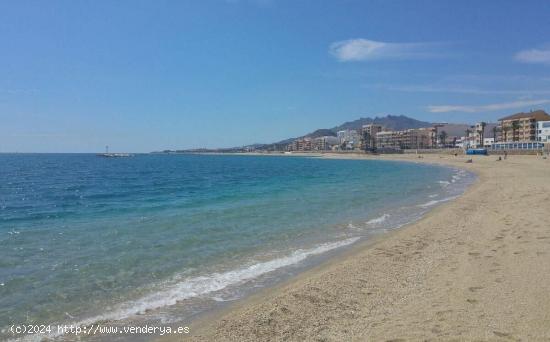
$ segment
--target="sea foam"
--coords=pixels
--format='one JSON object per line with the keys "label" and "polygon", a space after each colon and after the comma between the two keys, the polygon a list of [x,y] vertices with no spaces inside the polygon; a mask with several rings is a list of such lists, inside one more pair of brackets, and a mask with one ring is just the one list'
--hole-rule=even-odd
{"label": "sea foam", "polygon": [[[196,297],[207,296],[233,285],[240,284],[281,268],[297,264],[311,256],[318,255],[345,246],[355,243],[360,237],[355,237],[339,241],[324,243],[310,249],[299,249],[287,256],[264,262],[259,262],[230,271],[188,278],[174,284],[167,284],[158,291],[134,301],[127,302],[120,305],[115,309],[104,314],[79,321],[71,324],[78,326],[88,326],[98,322],[122,320],[152,310],[174,305],[181,301]],[[20,341],[34,341],[32,335],[24,336]],[[212,294],[211,299],[215,300],[221,297]]]}
{"label": "sea foam", "polygon": [[386,221],[387,217],[388,219],[390,215],[388,214],[383,214],[382,216],[372,219],[366,222],[369,225],[373,225],[380,224]]}
{"label": "sea foam", "polygon": [[440,183],[442,187],[446,187],[451,184],[449,181],[438,181],[439,185]]}
{"label": "sea foam", "polygon": [[453,196],[445,198],[438,200],[432,200],[422,204],[418,205],[418,207],[425,208],[427,208],[435,205],[439,203],[446,202],[456,198],[458,196]]}

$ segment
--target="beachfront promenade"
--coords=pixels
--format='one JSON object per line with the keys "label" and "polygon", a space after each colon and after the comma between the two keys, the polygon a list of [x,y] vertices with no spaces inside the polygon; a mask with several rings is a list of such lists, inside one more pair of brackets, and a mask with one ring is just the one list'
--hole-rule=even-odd
{"label": "beachfront promenade", "polygon": [[[427,155],[421,160],[414,155],[396,155],[370,158],[397,159],[457,166],[476,172],[480,178],[464,195],[435,209],[419,221],[354,249],[273,289],[268,289],[219,313],[204,318],[191,326],[192,340],[264,341],[283,340],[349,341],[424,340],[550,340],[550,160],[532,156],[514,156],[497,163],[496,157],[474,157],[473,163],[465,164],[466,156]],[[364,156],[339,156],[325,156],[325,158],[369,158]]]}

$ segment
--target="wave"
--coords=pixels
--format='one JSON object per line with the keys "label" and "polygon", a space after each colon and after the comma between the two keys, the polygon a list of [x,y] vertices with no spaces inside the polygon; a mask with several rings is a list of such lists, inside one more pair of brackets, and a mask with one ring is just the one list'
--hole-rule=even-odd
{"label": "wave", "polygon": [[388,214],[383,214],[382,216],[372,219],[366,222],[369,225],[381,224],[381,223],[385,222],[387,218],[389,218],[390,215]]}
{"label": "wave", "polygon": [[440,183],[442,187],[446,187],[451,184],[449,181],[438,181],[439,185]]}
{"label": "wave", "polygon": [[[257,263],[237,269],[225,272],[189,278],[178,283],[165,285],[163,289],[134,301],[122,304],[116,309],[105,314],[82,320],[72,324],[76,326],[87,326],[99,322],[122,320],[152,310],[174,305],[183,300],[207,295],[224,289],[230,286],[240,284],[284,267],[294,265],[311,256],[317,255],[345,246],[355,243],[360,237],[355,237],[339,241],[321,244],[311,249],[298,249],[290,255],[264,262]],[[26,335],[19,341],[34,341],[33,335]],[[220,299],[216,296],[211,296],[213,300]],[[61,336],[57,334],[50,337]]]}
{"label": "wave", "polygon": [[452,175],[451,179],[451,183],[454,183],[465,177],[467,174],[467,172],[463,170],[455,170],[455,174]]}
{"label": "wave", "polygon": [[457,198],[457,196],[452,196],[450,197],[445,198],[438,200],[432,200],[428,202],[418,205],[418,207],[425,208],[427,208],[435,205],[439,203],[446,202],[451,200]]}

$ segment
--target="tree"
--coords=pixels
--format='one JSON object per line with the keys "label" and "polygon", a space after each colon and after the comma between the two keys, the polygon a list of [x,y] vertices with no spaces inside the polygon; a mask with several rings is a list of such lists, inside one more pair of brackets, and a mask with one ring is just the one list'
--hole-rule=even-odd
{"label": "tree", "polygon": [[[469,137],[472,132],[473,131],[469,128],[468,127],[465,131],[465,135],[466,139],[464,139],[468,142],[467,144],[467,148],[468,146],[469,148],[470,143],[469,145]],[[463,148],[464,147],[466,147],[466,146],[464,146],[464,142],[463,144]]]}
{"label": "tree", "polygon": [[484,145],[484,135],[486,124],[487,126],[486,122],[481,122],[480,125],[481,129],[479,133],[480,135],[480,144],[482,148]]}
{"label": "tree", "polygon": [[508,133],[511,129],[512,128],[508,125],[504,126],[503,124],[503,129],[502,127],[504,134],[504,141],[507,142],[508,140]]}
{"label": "tree", "polygon": [[513,141],[515,141],[519,141],[519,135],[517,139],[517,140],[516,139],[516,133],[519,129],[520,125],[519,126],[519,121],[517,121],[517,120],[512,122],[513,139]]}
{"label": "tree", "polygon": [[495,125],[492,129],[493,136],[494,142],[495,143],[497,142],[497,138],[495,137],[497,137],[498,127],[496,126]]}
{"label": "tree", "polygon": [[446,144],[447,135],[448,136],[447,132],[443,130],[439,135],[440,140],[443,146],[444,148]]}

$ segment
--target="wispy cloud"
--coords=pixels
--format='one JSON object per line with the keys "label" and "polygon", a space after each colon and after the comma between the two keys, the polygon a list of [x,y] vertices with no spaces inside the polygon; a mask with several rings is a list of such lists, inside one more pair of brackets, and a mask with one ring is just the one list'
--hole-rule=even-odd
{"label": "wispy cloud", "polygon": [[446,85],[441,86],[433,85],[414,85],[365,85],[366,87],[393,91],[408,92],[431,93],[454,93],[480,95],[492,95],[490,94],[499,95],[527,95],[536,94],[541,95],[546,94],[550,94],[550,89],[538,89],[534,90],[524,89],[510,89],[506,90],[475,88],[477,87],[470,87]]}
{"label": "wispy cloud", "polygon": [[394,43],[377,41],[365,39],[350,39],[332,43],[329,48],[329,52],[340,61],[344,62],[357,61],[364,61],[382,59],[401,59],[422,58],[433,57],[439,54],[434,49],[442,44],[432,43]]}
{"label": "wispy cloud", "polygon": [[547,46],[541,49],[532,49],[519,51],[515,56],[515,59],[520,62],[527,63],[550,64],[550,46]]}
{"label": "wispy cloud", "polygon": [[0,93],[2,93],[12,95],[21,95],[19,94],[26,95],[38,93],[38,89],[34,89],[33,88],[29,89],[0,89]]}
{"label": "wispy cloud", "polygon": [[262,7],[266,6],[270,6],[273,4],[274,0],[225,0],[226,3],[233,4],[249,4],[258,6],[262,6]]}
{"label": "wispy cloud", "polygon": [[428,106],[428,110],[433,113],[461,112],[466,112],[470,113],[488,111],[503,110],[510,109],[523,108],[531,106],[535,106],[550,103],[550,100],[546,99],[541,99],[537,100],[520,100],[511,102],[501,103],[497,103],[485,105],[436,105]]}
{"label": "wispy cloud", "polygon": [[7,135],[10,137],[25,138],[63,138],[70,137],[70,135],[59,133],[27,133],[23,132],[21,133],[15,133]]}

